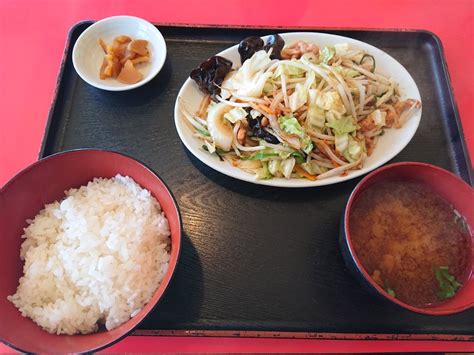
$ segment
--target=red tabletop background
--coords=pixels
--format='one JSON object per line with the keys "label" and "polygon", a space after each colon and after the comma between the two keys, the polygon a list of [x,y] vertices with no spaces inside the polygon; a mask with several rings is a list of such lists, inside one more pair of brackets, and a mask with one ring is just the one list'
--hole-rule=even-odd
{"label": "red tabletop background", "polygon": [[[471,157],[474,157],[473,85],[474,81],[474,43],[473,38],[474,0],[397,0],[381,1],[359,0],[355,1],[345,0],[314,1],[308,0],[250,0],[202,0],[196,1],[172,0],[146,0],[140,1],[108,0],[0,0],[0,186],[7,182],[12,176],[37,158],[69,28],[78,21],[91,19],[95,20],[114,15],[133,15],[155,22],[194,24],[220,24],[266,26],[301,26],[319,28],[371,28],[424,29],[434,32],[442,41],[465,136]],[[474,343],[443,341],[341,341],[317,340],[208,338],[140,337],[131,336],[111,347],[106,351],[119,352],[144,351],[165,352],[221,352],[238,351],[261,352],[277,351],[316,352],[434,351],[474,351]],[[7,347],[0,344],[0,352],[12,351]]]}

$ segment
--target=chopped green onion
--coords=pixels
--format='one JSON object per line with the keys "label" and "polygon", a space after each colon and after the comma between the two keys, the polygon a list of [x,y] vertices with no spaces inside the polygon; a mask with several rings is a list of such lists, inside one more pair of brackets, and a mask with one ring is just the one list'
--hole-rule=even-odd
{"label": "chopped green onion", "polygon": [[[210,154],[214,154],[214,153],[218,156],[221,161],[223,161],[222,155],[226,155],[224,154],[228,153],[218,148],[215,149],[217,150],[213,153]],[[203,149],[208,152],[209,152],[209,148],[205,145],[202,145],[202,149]]]}
{"label": "chopped green onion", "polygon": [[198,128],[196,128],[197,132],[198,132],[202,135],[208,137],[210,137],[210,133],[206,130]]}
{"label": "chopped green onion", "polygon": [[368,54],[364,54],[359,63],[360,64],[362,65],[364,62],[366,58],[367,58],[371,59],[372,63],[372,69],[370,70],[373,74],[375,71],[376,64],[375,59],[372,55]]}
{"label": "chopped green onion", "polygon": [[301,164],[305,163],[306,159],[305,155],[298,151],[291,153],[291,156],[295,158],[297,163],[300,164]]}
{"label": "chopped green onion", "polygon": [[258,160],[267,159],[265,158],[280,156],[276,153],[272,152],[270,153],[262,151],[260,151],[255,154],[251,156],[247,157],[241,157],[241,160]]}
{"label": "chopped green onion", "polygon": [[457,281],[454,276],[449,273],[449,267],[445,266],[441,266],[437,267],[432,267],[436,278],[439,284],[439,290],[437,296],[442,300],[450,298],[454,296],[459,288],[463,285]]}
{"label": "chopped green onion", "polygon": [[396,297],[396,294],[394,290],[389,287],[388,286],[385,290],[387,293],[393,297]]}

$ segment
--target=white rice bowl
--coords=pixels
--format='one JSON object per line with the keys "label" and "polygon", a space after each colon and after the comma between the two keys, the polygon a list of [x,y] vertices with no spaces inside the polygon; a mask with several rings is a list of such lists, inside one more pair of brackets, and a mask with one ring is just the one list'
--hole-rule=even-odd
{"label": "white rice bowl", "polygon": [[46,205],[24,230],[20,256],[25,263],[16,293],[8,298],[21,312],[23,316],[28,317],[48,332],[58,334],[85,334],[97,331],[102,323],[108,331],[115,328],[137,314],[151,298],[167,272],[170,255],[170,233],[168,223],[157,200],[130,178],[118,175],[111,179],[97,178],[78,189],[69,189],[64,200]]}

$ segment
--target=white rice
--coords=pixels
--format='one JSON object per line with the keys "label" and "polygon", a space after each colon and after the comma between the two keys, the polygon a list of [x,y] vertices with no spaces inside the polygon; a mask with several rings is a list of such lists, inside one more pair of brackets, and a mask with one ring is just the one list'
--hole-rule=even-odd
{"label": "white rice", "polygon": [[170,243],[168,222],[155,198],[130,178],[119,175],[110,179],[97,178],[80,188],[66,191],[66,199],[46,205],[24,230],[20,256],[25,263],[16,293],[8,298],[21,311],[22,315],[31,319],[48,332],[59,334],[85,334],[97,331],[100,324],[104,324],[108,330],[113,329],[137,314],[149,300],[161,282],[168,268]]}

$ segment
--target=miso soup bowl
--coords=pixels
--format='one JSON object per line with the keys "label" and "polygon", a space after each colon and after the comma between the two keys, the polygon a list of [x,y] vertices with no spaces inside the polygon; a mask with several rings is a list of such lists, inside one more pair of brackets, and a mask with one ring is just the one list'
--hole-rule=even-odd
{"label": "miso soup bowl", "polygon": [[363,192],[374,184],[387,180],[409,181],[423,184],[441,196],[457,210],[464,217],[471,228],[474,226],[474,191],[472,187],[455,175],[441,168],[429,164],[414,162],[402,162],[384,166],[374,171],[361,180],[352,192],[346,205],[341,224],[339,241],[342,254],[346,265],[350,271],[360,283],[364,287],[372,294],[383,298],[399,306],[412,311],[429,315],[446,315],[460,312],[474,307],[474,271],[473,267],[474,251],[474,237],[470,229],[471,241],[470,250],[471,259],[467,278],[462,288],[457,292],[455,296],[439,303],[424,307],[416,307],[403,302],[389,294],[373,280],[358,258],[351,240],[350,216],[355,202]]}
{"label": "miso soup bowl", "polygon": [[[34,353],[78,353],[95,351],[111,345],[127,335],[153,310],[159,312],[158,304],[170,282],[178,261],[181,242],[181,220],[177,203],[168,188],[158,175],[137,160],[116,152],[101,150],[88,150],[84,149],[59,153],[38,161],[27,167],[0,188],[0,269],[2,273],[0,280],[0,340],[12,347],[23,352]],[[20,258],[20,248],[22,241],[23,228],[27,226],[26,219],[32,219],[46,204],[63,198],[65,190],[82,186],[95,177],[110,178],[118,174],[131,177],[143,188],[147,189],[158,201],[168,220],[171,234],[171,254],[167,272],[159,287],[154,292],[149,302],[132,318],[112,330],[104,330],[84,335],[57,335],[46,332],[29,318],[23,317],[18,309],[6,297],[15,293],[23,270],[23,262]]]}

